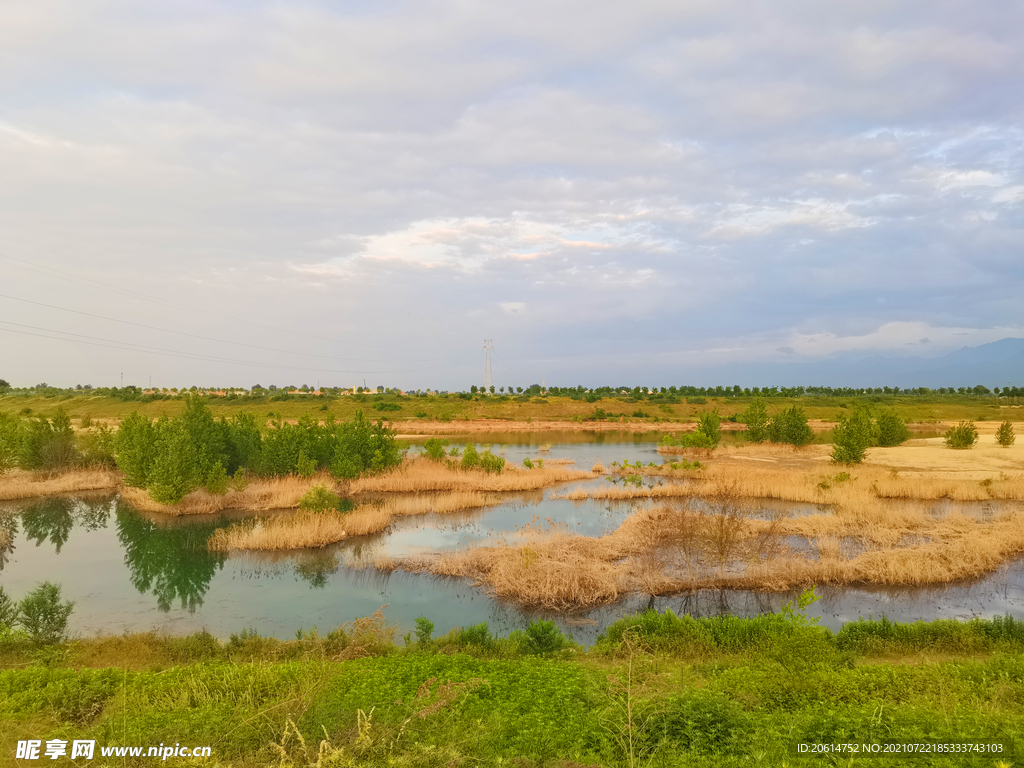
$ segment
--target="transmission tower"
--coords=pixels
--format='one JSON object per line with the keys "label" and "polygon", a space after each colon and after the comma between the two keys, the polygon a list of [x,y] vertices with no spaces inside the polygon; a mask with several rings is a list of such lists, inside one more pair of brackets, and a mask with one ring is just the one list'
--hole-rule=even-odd
{"label": "transmission tower", "polygon": [[491,351],[493,348],[493,344],[492,340],[486,339],[484,342],[485,360],[484,375],[484,388],[488,390],[492,387],[493,383],[492,378],[491,355]]}

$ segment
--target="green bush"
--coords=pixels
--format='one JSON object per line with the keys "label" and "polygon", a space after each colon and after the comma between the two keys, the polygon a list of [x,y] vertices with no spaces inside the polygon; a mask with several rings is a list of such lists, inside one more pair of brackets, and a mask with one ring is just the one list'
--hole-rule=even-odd
{"label": "green bush", "polygon": [[342,501],[339,495],[322,484],[316,484],[308,492],[301,497],[299,504],[299,509],[305,511],[324,512],[334,510],[340,510]]}
{"label": "green bush", "polygon": [[1003,447],[1010,447],[1015,441],[1015,437],[1013,424],[1008,419],[1000,424],[996,438],[999,445]]}
{"label": "green bush", "polygon": [[865,456],[867,448],[875,442],[876,429],[866,409],[856,408],[849,418],[841,414],[833,433],[833,442],[832,459],[833,463],[848,465],[861,463]]}
{"label": "green bush", "polygon": [[884,409],[879,414],[877,420],[878,433],[877,444],[882,447],[892,447],[900,445],[911,436],[904,420],[892,409]]}
{"label": "green bush", "polygon": [[525,645],[528,652],[534,654],[550,654],[573,646],[572,641],[561,632],[553,621],[538,619],[531,623],[525,631]]}
{"label": "green bush", "polygon": [[978,431],[973,421],[961,421],[958,425],[950,428],[944,435],[946,446],[953,449],[968,449],[973,447],[976,443],[978,439]]}
{"label": "green bush", "polygon": [[797,446],[807,445],[813,440],[814,434],[808,424],[808,420],[802,408],[795,405],[772,417],[767,426],[768,439],[772,442],[791,444]]}
{"label": "green bush", "polygon": [[18,608],[14,602],[4,591],[3,587],[0,585],[0,634],[2,634],[3,630],[12,628],[16,622],[17,618]]}
{"label": "green bush", "polygon": [[402,406],[397,403],[389,402],[377,402],[374,406],[375,410],[382,412],[392,412],[401,410]]}
{"label": "green bush", "polygon": [[445,448],[449,445],[449,441],[436,438],[429,438],[424,445],[424,449],[427,457],[435,461],[441,461],[446,457]]}
{"label": "green bush", "polygon": [[502,457],[494,455],[490,450],[486,450],[479,454],[479,466],[486,472],[500,473],[507,461]]}
{"label": "green bush", "polygon": [[713,411],[701,413],[698,417],[698,425],[697,434],[703,434],[710,442],[712,448],[717,447],[721,438],[721,419],[717,410]]}
{"label": "green bush", "polygon": [[36,645],[50,645],[60,643],[66,639],[68,621],[74,605],[73,601],[61,601],[61,586],[47,581],[40,584],[23,598],[18,605],[18,622]]}
{"label": "green bush", "polygon": [[434,624],[424,616],[420,616],[415,621],[415,633],[418,645],[423,646],[429,643],[434,629]]}
{"label": "green bush", "polygon": [[463,451],[461,465],[465,469],[477,468],[480,464],[480,457],[473,443],[467,443]]}
{"label": "green bush", "polygon": [[761,397],[756,397],[745,412],[738,419],[747,425],[747,436],[750,441],[756,443],[763,442],[769,438],[767,426],[769,418],[767,408]]}
{"label": "green bush", "polygon": [[483,648],[488,648],[494,644],[494,639],[490,633],[486,621],[460,630],[457,636],[457,640],[460,645],[467,646],[477,646]]}
{"label": "green bush", "polygon": [[211,470],[205,482],[204,486],[210,493],[218,495],[223,495],[227,493],[230,485],[230,480],[222,464],[218,461]]}

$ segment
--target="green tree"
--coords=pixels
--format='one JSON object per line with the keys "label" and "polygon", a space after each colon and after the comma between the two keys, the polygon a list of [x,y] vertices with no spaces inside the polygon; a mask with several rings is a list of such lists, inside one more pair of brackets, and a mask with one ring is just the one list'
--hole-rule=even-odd
{"label": "green tree", "polygon": [[1005,447],[1011,446],[1015,441],[1015,436],[1013,424],[1008,419],[1000,424],[996,437],[999,445]]}
{"label": "green tree", "polygon": [[767,427],[768,437],[771,442],[791,444],[797,446],[804,446],[813,440],[814,434],[808,424],[808,420],[802,408],[794,405],[772,417]]}
{"label": "green tree", "polygon": [[480,463],[480,458],[475,446],[472,442],[467,444],[463,452],[461,464],[464,469],[469,469],[477,467]]}
{"label": "green tree", "polygon": [[15,416],[0,413],[0,474],[10,470],[17,466],[21,450],[21,443],[23,430],[21,420]]}
{"label": "green tree", "polygon": [[950,428],[944,435],[946,446],[953,449],[968,449],[973,447],[976,443],[978,439],[978,431],[973,421],[961,421],[958,425]]}
{"label": "green tree", "polygon": [[878,433],[877,444],[882,447],[891,447],[900,445],[911,437],[905,421],[897,414],[895,410],[890,408],[882,410],[879,414],[877,420]]}
{"label": "green tree", "polygon": [[38,645],[48,645],[60,643],[66,639],[68,620],[75,604],[70,601],[62,601],[61,586],[45,580],[23,598],[18,605],[18,622],[27,633],[32,641]]}
{"label": "green tree", "polygon": [[762,397],[755,397],[746,411],[741,415],[740,420],[747,425],[747,434],[750,441],[756,443],[764,442],[769,437],[767,428],[769,419],[767,407]]}
{"label": "green tree", "polygon": [[698,427],[697,432],[704,435],[710,443],[711,448],[717,447],[721,438],[721,419],[717,410],[701,413],[698,417]]}
{"label": "green tree", "polygon": [[832,462],[839,464],[860,464],[865,457],[867,448],[875,442],[875,427],[866,409],[858,408],[850,416],[840,415],[837,425],[834,430],[833,439]]}
{"label": "green tree", "polygon": [[151,497],[162,504],[177,504],[189,493],[197,489],[205,479],[200,470],[201,463],[195,452],[195,446],[184,423],[179,420],[173,420],[162,417],[154,426],[153,460],[148,474],[147,485]]}
{"label": "green tree", "polygon": [[114,439],[116,462],[123,475],[123,480],[126,485],[134,487],[146,487],[153,459],[154,429],[152,422],[140,413],[134,412],[123,419]]}

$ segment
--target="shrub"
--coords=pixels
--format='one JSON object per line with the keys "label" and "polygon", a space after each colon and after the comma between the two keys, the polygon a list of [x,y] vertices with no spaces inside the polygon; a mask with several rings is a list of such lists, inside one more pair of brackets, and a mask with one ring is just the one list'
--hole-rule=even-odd
{"label": "shrub", "polygon": [[20,451],[21,434],[22,430],[20,420],[16,417],[5,414],[0,414],[0,474],[14,468],[17,464]]}
{"label": "shrub", "polygon": [[228,475],[222,464],[218,461],[211,470],[204,485],[207,491],[213,494],[219,495],[223,495],[227,493],[230,482]]}
{"label": "shrub", "polygon": [[420,616],[415,621],[415,633],[418,644],[422,646],[430,642],[434,628],[434,624],[424,616]]}
{"label": "shrub", "polygon": [[479,466],[486,472],[500,473],[507,461],[502,457],[494,455],[491,451],[485,449],[479,456]]}
{"label": "shrub", "polygon": [[721,420],[717,410],[714,411],[701,413],[698,417],[698,426],[697,433],[702,434],[710,441],[712,448],[717,447],[721,438]]}
{"label": "shrub", "polygon": [[375,410],[383,412],[392,412],[401,410],[402,406],[397,403],[389,402],[379,402],[374,405]]}
{"label": "shrub", "polygon": [[341,499],[339,495],[322,484],[316,484],[308,492],[301,497],[299,504],[299,509],[305,511],[324,512],[332,510],[340,510],[341,506]]}
{"label": "shrub", "polygon": [[40,584],[23,598],[18,606],[18,622],[27,633],[32,641],[38,645],[50,645],[60,643],[66,639],[68,621],[73,609],[74,602],[61,600],[61,586],[47,581]]}
{"label": "shrub", "polygon": [[885,409],[880,412],[877,419],[878,433],[877,444],[882,447],[891,447],[900,445],[911,436],[904,420],[892,409]]}
{"label": "shrub", "polygon": [[944,435],[946,446],[953,449],[968,449],[973,447],[976,443],[978,439],[978,431],[973,421],[961,421],[958,425],[949,429]]}
{"label": "shrub", "polygon": [[445,447],[450,443],[446,440],[442,440],[438,438],[429,438],[424,445],[424,449],[427,457],[435,461],[442,461],[445,457]]}
{"label": "shrub", "polygon": [[528,652],[535,654],[546,654],[553,653],[572,646],[572,641],[564,636],[553,621],[538,619],[531,623],[525,631],[525,644]]}
{"label": "shrub", "polygon": [[468,443],[463,451],[461,464],[463,468],[467,469],[474,468],[480,465],[480,458],[474,444]]}
{"label": "shrub", "polygon": [[462,629],[458,634],[458,642],[462,645],[473,645],[486,648],[494,644],[494,640],[490,634],[487,622],[485,622]]}
{"label": "shrub", "polygon": [[316,473],[317,467],[317,463],[315,459],[306,455],[304,451],[300,451],[296,464],[296,474],[303,478],[310,478]]}
{"label": "shrub", "polygon": [[996,436],[997,441],[1000,446],[1007,447],[1011,446],[1015,441],[1015,437],[1013,424],[1008,420],[1001,423]]}
{"label": "shrub", "polygon": [[747,436],[750,441],[756,443],[761,443],[768,439],[768,431],[767,427],[769,418],[767,408],[762,398],[756,396],[753,401],[746,411],[740,415],[740,420],[747,425]]}
{"label": "shrub", "polygon": [[849,418],[841,414],[834,430],[833,440],[832,461],[838,464],[857,464],[862,462],[866,454],[866,450],[874,441],[874,426],[866,409],[857,408]]}
{"label": "shrub", "polygon": [[0,635],[6,629],[10,629],[16,623],[18,609],[16,604],[4,591],[2,586],[0,586]]}
{"label": "shrub", "polygon": [[533,469],[534,465],[533,461],[527,456],[523,461],[523,466],[528,469]]}
{"label": "shrub", "polygon": [[770,418],[767,429],[769,441],[779,443],[785,443],[800,446],[806,445],[812,441],[814,436],[813,432],[809,426],[807,418],[801,407],[795,405]]}

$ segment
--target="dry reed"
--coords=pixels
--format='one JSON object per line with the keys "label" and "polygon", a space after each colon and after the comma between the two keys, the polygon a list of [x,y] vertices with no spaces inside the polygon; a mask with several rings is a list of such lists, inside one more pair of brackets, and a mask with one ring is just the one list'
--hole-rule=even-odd
{"label": "dry reed", "polygon": [[268,550],[320,548],[345,538],[349,522],[347,516],[334,512],[300,512],[294,515],[265,519],[252,523],[240,524],[216,531],[209,540],[208,547],[214,551],[245,550]]}
{"label": "dry reed", "polygon": [[89,490],[114,490],[120,482],[120,474],[114,470],[103,468],[86,468],[72,470],[55,475],[45,473],[16,470],[0,476],[0,500],[11,500],[72,493]]}
{"label": "dry reed", "polygon": [[302,496],[318,483],[333,486],[333,481],[326,475],[306,479],[294,476],[251,480],[241,491],[232,489],[224,494],[214,494],[202,489],[190,493],[177,505],[165,505],[153,500],[145,489],[126,487],[121,488],[121,495],[130,504],[139,510],[174,515],[212,514],[226,509],[239,509],[253,511],[296,508]]}
{"label": "dry reed", "polygon": [[466,491],[509,492],[535,490],[561,483],[594,477],[590,472],[569,469],[559,466],[548,466],[528,470],[507,464],[501,473],[490,473],[477,470],[464,470],[457,466],[414,457],[394,471],[385,474],[368,476],[352,481],[350,488],[352,494],[436,491]]}

